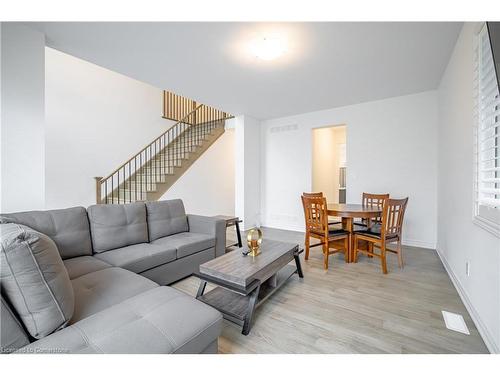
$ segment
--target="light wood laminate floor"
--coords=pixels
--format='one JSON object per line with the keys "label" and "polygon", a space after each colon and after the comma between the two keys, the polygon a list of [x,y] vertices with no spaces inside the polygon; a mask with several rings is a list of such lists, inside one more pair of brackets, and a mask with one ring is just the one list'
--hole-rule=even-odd
{"label": "light wood laminate floor", "polygon": [[[420,248],[404,247],[405,267],[402,271],[397,266],[397,256],[388,254],[389,275],[382,275],[379,260],[360,256],[357,264],[346,264],[341,253],[330,257],[329,270],[323,270],[321,248],[313,247],[309,261],[305,261],[301,255],[304,274],[302,281],[295,274],[282,289],[272,296],[255,312],[253,328],[248,336],[241,335],[241,327],[225,320],[219,343],[219,353],[488,353],[487,349],[435,251]],[[441,310],[462,314],[470,331],[469,336],[446,329]],[[303,247],[303,233],[264,228],[263,232],[266,238],[298,243]],[[172,285],[194,297],[199,283],[197,278],[190,277]],[[228,230],[228,238],[233,236]]]}

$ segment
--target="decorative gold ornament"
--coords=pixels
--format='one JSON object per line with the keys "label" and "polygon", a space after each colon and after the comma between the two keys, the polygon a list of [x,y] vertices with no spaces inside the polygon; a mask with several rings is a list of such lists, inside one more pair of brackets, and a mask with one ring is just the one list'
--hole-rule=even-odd
{"label": "decorative gold ornament", "polygon": [[261,253],[260,248],[260,246],[262,242],[262,233],[260,229],[258,228],[253,228],[248,231],[247,236],[247,243],[249,250],[250,250],[249,255],[254,257],[260,254]]}

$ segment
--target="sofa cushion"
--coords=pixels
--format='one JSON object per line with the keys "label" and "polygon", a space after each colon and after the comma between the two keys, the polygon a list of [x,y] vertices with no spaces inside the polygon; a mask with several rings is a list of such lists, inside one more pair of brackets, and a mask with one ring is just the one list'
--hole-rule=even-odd
{"label": "sofa cushion", "polygon": [[89,273],[97,271],[103,269],[112,267],[111,265],[95,257],[91,256],[83,256],[64,260],[64,264],[68,272],[70,279],[74,279]]}
{"label": "sofa cushion", "polygon": [[0,277],[2,292],[8,299],[31,336],[38,339],[43,337],[66,325],[73,314],[74,306],[74,298],[72,286],[67,272],[55,243],[46,235],[23,225],[12,223],[0,225],[1,237]]}
{"label": "sofa cushion", "polygon": [[33,211],[8,214],[2,214],[2,216],[16,223],[22,224],[27,226],[50,237],[56,244],[59,252],[62,258],[66,259],[79,256],[92,255],[92,247],[88,220],[85,208],[81,207],[75,207],[71,208],[43,211]]}
{"label": "sofa cushion", "polygon": [[73,288],[75,296],[75,310],[72,318],[70,322],[72,324],[98,312],[123,301],[131,297],[150,289],[157,287],[158,284],[146,278],[124,269],[120,268],[112,267],[93,272],[72,280]]}
{"label": "sofa cushion", "polygon": [[170,200],[150,202],[146,202],[149,236],[150,241],[153,241],[159,238],[182,232],[186,232],[189,230],[187,218],[182,200],[178,199]]}
{"label": "sofa cushion", "polygon": [[5,299],[1,295],[0,324],[0,353],[10,353],[24,346],[29,344],[29,339],[24,329]]}
{"label": "sofa cushion", "polygon": [[136,202],[136,203],[117,205],[112,204],[106,205],[93,205],[88,208],[88,215],[90,223],[92,241],[94,252],[100,253],[109,250],[140,243],[148,242],[148,231],[146,219],[146,208],[144,203]]}
{"label": "sofa cushion", "polygon": [[52,348],[61,348],[63,353],[197,353],[201,352],[216,340],[221,333],[222,323],[222,317],[219,312],[205,304],[181,292],[169,287],[158,287],[135,296],[76,323],[42,340],[37,341],[20,350],[21,353],[28,352],[50,353]]}
{"label": "sofa cushion", "polygon": [[94,256],[108,263],[118,267],[124,268],[133,272],[139,273],[175,260],[176,258],[176,248],[168,245],[166,246],[160,246],[147,243],[132,245],[98,254]]}
{"label": "sofa cushion", "polygon": [[160,238],[152,242],[152,244],[177,248],[177,257],[178,259],[201,251],[215,246],[215,237],[211,235],[199,233],[183,232],[184,233],[179,233],[169,236]]}

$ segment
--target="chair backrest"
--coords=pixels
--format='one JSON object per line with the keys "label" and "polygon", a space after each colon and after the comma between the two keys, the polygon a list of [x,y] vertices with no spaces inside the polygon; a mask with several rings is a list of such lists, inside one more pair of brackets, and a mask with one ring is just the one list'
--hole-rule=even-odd
{"label": "chair backrest", "polygon": [[318,197],[322,198],[324,196],[323,193],[324,192],[313,192],[309,193],[303,192],[302,196],[303,195],[305,197]]}
{"label": "chair backrest", "polygon": [[[367,193],[363,192],[362,197],[362,204],[367,207],[372,208],[378,209],[382,211],[383,209],[384,203],[388,198],[389,200],[389,194],[377,194]],[[381,217],[376,217],[372,219],[375,222],[381,222]]]}
{"label": "chair backrest", "polygon": [[303,195],[305,197],[323,197],[323,193],[321,192],[315,192],[309,193],[303,192],[302,196]]}
{"label": "chair backrest", "polygon": [[385,201],[385,200],[389,199],[389,194],[375,194],[367,193],[363,192],[362,199],[362,204],[369,207],[374,208],[378,208],[381,210],[383,209],[383,205]]}
{"label": "chair backrest", "polygon": [[319,196],[308,196],[302,195],[301,199],[303,204],[304,212],[305,219],[306,231],[320,233],[325,233],[326,236],[328,232],[328,225],[327,202],[325,197]]}
{"label": "chair backrest", "polygon": [[383,210],[382,219],[381,233],[382,237],[392,235],[401,235],[404,216],[408,200],[408,197],[403,199],[387,199],[384,204]]}

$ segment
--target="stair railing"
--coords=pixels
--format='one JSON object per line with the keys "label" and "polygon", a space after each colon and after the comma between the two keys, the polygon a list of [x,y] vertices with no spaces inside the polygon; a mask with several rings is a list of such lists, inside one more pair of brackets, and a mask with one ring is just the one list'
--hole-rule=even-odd
{"label": "stair railing", "polygon": [[225,125],[225,120],[234,117],[227,113],[205,105],[201,104],[130,158],[106,177],[95,177],[96,187],[96,203],[100,204],[119,203],[128,203],[145,199],[147,192],[153,190],[156,183],[161,183],[161,176],[172,172],[193,149],[209,135],[214,128]]}

